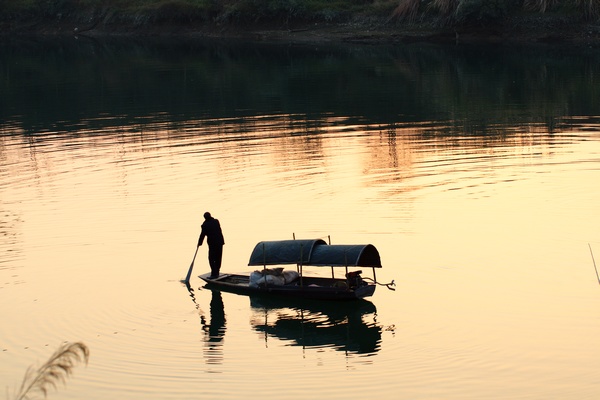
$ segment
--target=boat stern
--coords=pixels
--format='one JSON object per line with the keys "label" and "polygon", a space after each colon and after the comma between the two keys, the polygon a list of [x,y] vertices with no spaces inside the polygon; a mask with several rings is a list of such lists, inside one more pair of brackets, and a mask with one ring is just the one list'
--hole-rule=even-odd
{"label": "boat stern", "polygon": [[367,285],[361,286],[354,289],[355,294],[357,298],[363,298],[372,296],[374,294],[376,287],[377,286],[373,284],[369,284]]}

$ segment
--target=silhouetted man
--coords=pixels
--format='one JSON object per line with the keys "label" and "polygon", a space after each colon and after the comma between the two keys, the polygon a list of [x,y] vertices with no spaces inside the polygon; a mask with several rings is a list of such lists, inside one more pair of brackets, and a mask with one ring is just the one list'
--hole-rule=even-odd
{"label": "silhouetted man", "polygon": [[205,212],[204,215],[205,220],[202,225],[202,228],[198,243],[198,247],[202,245],[205,237],[207,237],[207,243],[209,248],[208,253],[208,258],[211,270],[211,274],[210,278],[217,278],[219,275],[222,258],[223,246],[225,243],[219,221],[211,216],[210,212]]}

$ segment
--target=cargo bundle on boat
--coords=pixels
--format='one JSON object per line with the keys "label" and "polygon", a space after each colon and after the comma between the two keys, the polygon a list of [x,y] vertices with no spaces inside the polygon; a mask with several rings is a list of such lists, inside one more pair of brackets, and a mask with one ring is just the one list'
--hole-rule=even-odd
{"label": "cargo bundle on boat", "polygon": [[[231,274],[225,273],[211,279],[209,274],[199,275],[209,287],[244,294],[266,293],[274,295],[326,300],[348,300],[359,299],[373,295],[376,285],[376,269],[382,267],[378,250],[372,244],[360,245],[331,245],[321,239],[295,240],[268,241],[258,242],[250,257],[249,266],[262,266],[250,275]],[[307,267],[331,267],[331,277],[312,276],[304,274]],[[361,269],[372,268],[372,278],[363,278]],[[336,276],[335,272],[342,269],[345,277]],[[295,269],[284,269],[293,264]]]}

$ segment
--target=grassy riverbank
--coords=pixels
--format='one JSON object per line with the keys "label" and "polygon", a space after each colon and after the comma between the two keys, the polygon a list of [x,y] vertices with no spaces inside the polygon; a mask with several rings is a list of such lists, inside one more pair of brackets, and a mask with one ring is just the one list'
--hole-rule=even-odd
{"label": "grassy riverbank", "polygon": [[304,41],[335,40],[372,42],[418,40],[437,40],[441,41],[474,40],[571,41],[600,42],[600,0],[222,0],[0,0],[0,33],[5,35],[24,34],[153,35],[185,35]]}

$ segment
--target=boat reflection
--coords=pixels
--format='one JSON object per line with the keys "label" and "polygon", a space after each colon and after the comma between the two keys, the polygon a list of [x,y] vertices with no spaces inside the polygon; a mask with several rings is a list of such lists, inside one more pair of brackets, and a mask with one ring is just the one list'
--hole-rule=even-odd
{"label": "boat reflection", "polygon": [[365,355],[376,353],[380,348],[382,327],[376,322],[376,308],[374,304],[366,300],[362,300],[347,302],[331,302],[284,299],[278,299],[261,296],[249,296],[252,310],[251,325],[256,331],[264,333],[266,344],[270,336],[289,342],[294,346],[301,346],[305,348],[331,348],[348,353]]}

